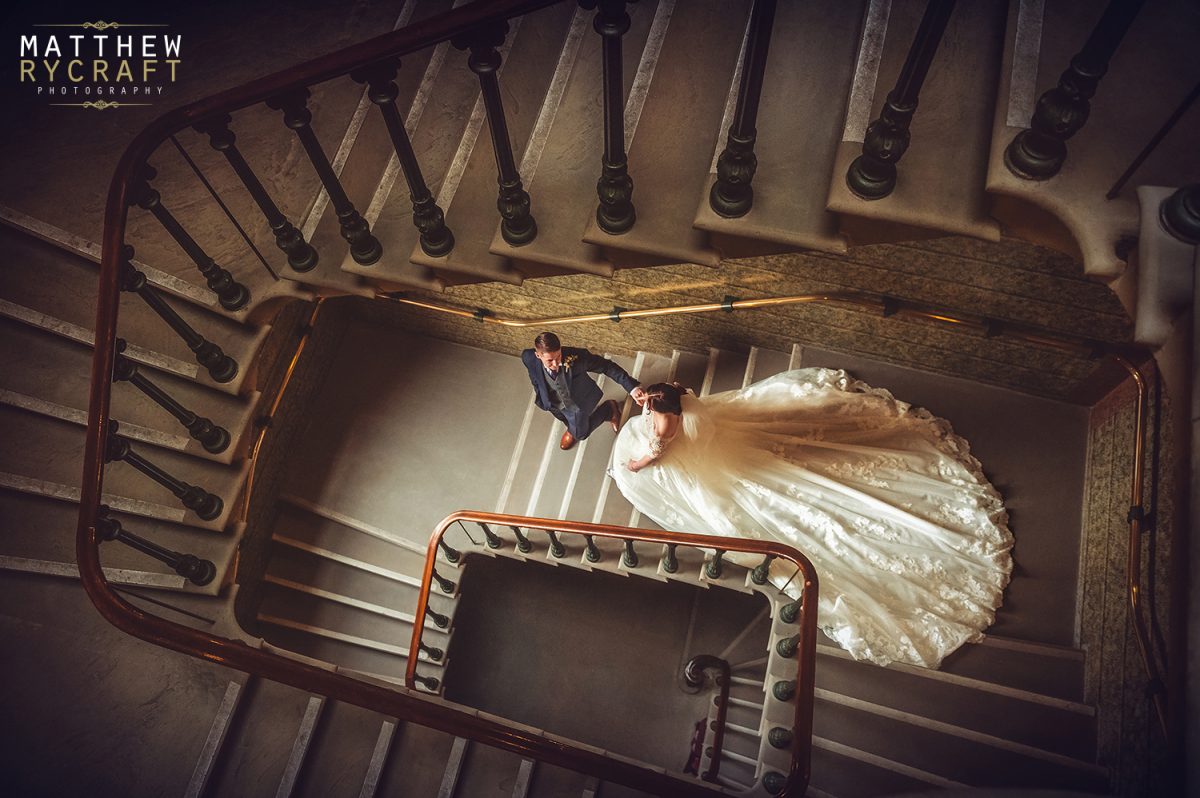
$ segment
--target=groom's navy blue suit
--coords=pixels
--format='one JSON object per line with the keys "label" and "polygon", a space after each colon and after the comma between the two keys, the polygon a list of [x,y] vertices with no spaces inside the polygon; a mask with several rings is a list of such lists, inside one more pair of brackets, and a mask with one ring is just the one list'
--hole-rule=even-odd
{"label": "groom's navy blue suit", "polygon": [[521,358],[526,366],[535,392],[534,400],[537,407],[550,412],[565,424],[573,437],[581,440],[587,438],[593,430],[609,418],[604,408],[598,408],[603,392],[587,373],[602,373],[630,392],[640,384],[617,364],[582,348],[562,347],[562,363],[560,370],[568,396],[560,397],[553,380],[532,348],[522,351]]}

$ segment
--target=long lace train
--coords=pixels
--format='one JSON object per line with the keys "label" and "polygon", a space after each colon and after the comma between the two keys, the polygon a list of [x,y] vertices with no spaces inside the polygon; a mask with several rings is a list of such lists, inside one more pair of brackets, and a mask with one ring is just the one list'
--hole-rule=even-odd
{"label": "long lace train", "polygon": [[[619,489],[641,512],[665,528],[719,535],[777,539],[796,547],[811,559],[820,577],[819,623],[824,631],[855,658],[885,664],[894,660],[937,668],[943,658],[965,642],[975,641],[992,622],[1010,576],[1012,539],[1001,497],[983,474],[966,441],[954,434],[949,423],[836,370],[813,368],[786,372],[748,387],[700,399],[684,396],[682,429],[659,460],[636,474],[623,465],[647,453],[652,435],[648,413],[627,423],[617,438],[610,470]],[[794,570],[777,560],[769,573],[773,584],[784,586]]]}

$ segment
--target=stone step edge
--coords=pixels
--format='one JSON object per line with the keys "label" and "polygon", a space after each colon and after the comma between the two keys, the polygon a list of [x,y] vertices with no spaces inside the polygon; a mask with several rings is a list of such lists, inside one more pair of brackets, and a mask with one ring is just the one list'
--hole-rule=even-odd
{"label": "stone step edge", "polygon": [[1052,752],[941,721],[928,718],[819,688],[815,688],[814,695],[815,700],[830,702],[851,709],[964,740],[984,746],[1105,778],[1109,777],[1108,770],[1100,765],[1065,755]]}
{"label": "stone step edge", "polygon": [[[405,659],[409,657],[409,649],[397,645],[336,631],[278,616],[260,612],[256,617],[258,621],[279,627],[377,651]],[[423,652],[419,652],[418,661],[433,667],[444,668],[447,662],[445,658],[439,661],[433,661]],[[332,666],[336,667],[334,663],[328,663]]]}
{"label": "stone step edge", "polygon": [[[40,415],[87,427],[88,415],[86,411],[52,402],[0,387],[0,404],[25,410]],[[180,435],[127,422],[120,422],[120,434],[131,439],[183,453],[190,439],[188,436]]]}
{"label": "stone step edge", "polygon": [[[148,587],[182,591],[187,589],[188,583],[184,577],[175,574],[103,567],[105,578],[112,584],[137,587]],[[0,555],[0,570],[79,579],[80,575],[77,564],[4,555]],[[219,584],[220,580],[214,578],[213,582]]]}
{"label": "stone step edge", "polygon": [[418,544],[398,534],[386,530],[291,493],[284,493],[279,496],[280,501],[293,507],[341,525],[348,528],[379,539],[423,556],[427,554],[427,546]]}
{"label": "stone step edge", "polygon": [[[1034,703],[1094,718],[1096,712],[1095,708],[1087,704],[979,679],[903,663],[893,662],[884,668],[902,673],[971,689],[987,692],[1030,703]],[[817,655],[837,658],[849,661],[857,661],[846,651],[838,646],[818,643],[816,647]]]}

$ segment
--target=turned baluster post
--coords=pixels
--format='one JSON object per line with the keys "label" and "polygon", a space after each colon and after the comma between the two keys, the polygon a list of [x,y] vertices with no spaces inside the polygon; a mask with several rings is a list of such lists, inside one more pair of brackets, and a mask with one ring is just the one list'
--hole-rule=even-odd
{"label": "turned baluster post", "polygon": [[547,534],[550,541],[550,552],[553,557],[557,559],[562,559],[565,555],[565,548],[554,531],[547,531]]}
{"label": "turned baluster post", "polygon": [[417,673],[414,677],[414,681],[422,686],[427,690],[431,692],[437,692],[440,686],[440,682],[438,678],[430,676],[424,676]]}
{"label": "turned baluster post", "polygon": [[232,381],[237,375],[239,368],[236,361],[225,354],[219,346],[203,337],[180,316],[149,282],[143,273],[132,265],[134,249],[126,244],[123,251],[124,257],[121,267],[121,290],[138,294],[154,312],[168,324],[182,339],[195,356],[197,363],[206,369],[214,381],[224,383]]}
{"label": "turned baluster post", "polygon": [[1045,180],[1059,173],[1067,157],[1067,141],[1084,127],[1090,113],[1090,103],[1113,55],[1145,0],[1111,0],[1082,49],[1072,58],[1068,67],[1061,75],[1056,86],[1041,95],[1036,106],[1029,127],[1018,134],[1005,150],[1005,163],[1013,174],[1024,179]]}
{"label": "turned baluster post", "polygon": [[636,220],[636,212],[632,202],[633,182],[628,173],[628,159],[625,147],[623,67],[622,48],[623,36],[630,29],[631,22],[624,0],[582,0],[580,5],[586,8],[596,8],[597,12],[593,20],[593,28],[602,38],[603,109],[604,117],[604,149],[601,166],[601,174],[597,183],[598,204],[596,212],[597,225],[605,232],[613,235],[625,233],[632,228]]}
{"label": "turned baluster post", "polygon": [[446,256],[453,248],[455,241],[452,233],[446,224],[443,210],[439,207],[425,181],[402,118],[395,102],[400,90],[394,81],[400,64],[399,60],[391,60],[354,71],[350,76],[357,82],[367,84],[369,100],[379,107],[408,187],[413,207],[413,222],[419,233],[420,247],[430,257]]}
{"label": "turned baluster post", "polygon": [[216,519],[223,510],[223,502],[219,496],[209,493],[199,486],[192,485],[176,478],[132,449],[129,441],[118,434],[119,423],[111,419],[105,454],[105,462],[121,461],[129,464],[142,473],[169,490],[179,499],[184,507],[194,512],[202,519],[208,521]]}
{"label": "turned baluster post", "polygon": [[911,121],[917,109],[920,91],[955,4],[953,0],[929,0],[923,16],[894,88],[888,94],[880,116],[869,125],[862,146],[862,154],[851,163],[846,176],[847,187],[857,196],[866,200],[876,200],[888,196],[895,188],[897,177],[897,164],[909,146]]}
{"label": "turned baluster post", "polygon": [[490,528],[488,524],[479,521],[478,524],[481,528],[485,537],[488,548],[497,549],[502,546],[502,541]]}
{"label": "turned baluster post", "polygon": [[672,543],[666,544],[664,554],[662,560],[662,568],[665,573],[672,574],[678,572],[678,561],[676,557],[676,549],[678,544]]}
{"label": "turned baluster post", "polygon": [[791,658],[795,656],[801,639],[801,635],[797,634],[790,637],[780,639],[776,646],[777,653],[782,657],[787,658]]}
{"label": "turned baluster post", "polygon": [[301,231],[281,212],[236,145],[236,137],[229,127],[232,118],[228,113],[196,124],[193,129],[209,138],[210,147],[223,154],[260,209],[275,236],[275,244],[287,257],[289,266],[296,272],[306,272],[315,268],[318,262],[318,253],[304,237]]}
{"label": "turned baluster post", "polygon": [[751,571],[751,579],[754,584],[761,585],[765,585],[768,580],[770,565],[776,555],[765,555],[763,561]]}
{"label": "turned baluster post", "polygon": [[622,560],[623,564],[628,568],[634,568],[638,567],[639,559],[634,547],[634,541],[631,539],[626,539],[624,542],[625,549]]}
{"label": "turned baluster post", "polygon": [[425,610],[425,613],[434,623],[438,628],[445,629],[449,626],[450,618],[446,615],[435,612],[427,603]]}
{"label": "turned baluster post", "polygon": [[780,609],[779,618],[782,622],[791,624],[796,622],[801,608],[801,602],[798,600],[785,605]]}
{"label": "turned baluster post", "polygon": [[221,306],[230,311],[241,309],[250,301],[250,292],[245,286],[237,282],[229,271],[221,267],[207,254],[163,204],[159,192],[150,186],[150,181],[156,177],[157,171],[148,164],[144,164],[137,180],[131,185],[130,198],[140,207],[150,212],[197,266],[209,289],[215,293]]}
{"label": "turned baluster post", "polygon": [[285,124],[295,132],[307,154],[335,210],[339,223],[342,237],[347,241],[352,258],[361,265],[372,265],[379,260],[383,252],[381,244],[371,232],[369,226],[350,200],[311,126],[312,114],[306,106],[310,93],[305,87],[266,100],[269,108],[282,111]]}
{"label": "turned baluster post", "polygon": [[433,662],[441,661],[444,655],[444,651],[439,648],[427,645],[423,641],[418,643],[419,651],[425,653]]}
{"label": "turned baluster post", "polygon": [[588,562],[595,563],[601,561],[601,553],[594,541],[593,536],[585,533],[584,537],[586,542],[585,551],[585,557]]}
{"label": "turned baluster post", "polygon": [[118,520],[109,516],[110,508],[105,505],[100,505],[97,523],[97,531],[102,541],[117,541],[158,560],[172,568],[178,574],[199,587],[212,582],[218,570],[211,561],[193,555],[176,552],[125,530]]}
{"label": "turned baluster post", "polygon": [[793,680],[783,680],[775,682],[771,689],[772,695],[778,700],[786,702],[791,700],[795,696],[796,690],[796,682]]}
{"label": "turned baluster post", "polygon": [[1162,226],[1170,235],[1187,244],[1200,245],[1200,182],[1178,189],[1161,203],[1159,216]]}
{"label": "turned baluster post", "polygon": [[459,562],[461,558],[461,553],[446,542],[444,536],[438,538],[438,544],[442,551],[447,561],[453,564]]}
{"label": "turned baluster post", "polygon": [[532,549],[532,545],[529,539],[523,532],[521,528],[516,526],[510,526],[510,528],[513,532],[517,541],[516,547],[519,552],[524,553],[529,553]]}
{"label": "turned baluster post", "polygon": [[453,593],[455,586],[454,582],[442,576],[435,570],[432,570],[432,579],[437,583],[440,589],[445,593]]}
{"label": "turned baluster post", "polygon": [[499,190],[497,206],[501,217],[501,234],[505,241],[512,246],[520,246],[532,242],[537,234],[537,226],[530,209],[530,197],[523,187],[513,154],[499,86],[498,75],[502,60],[499,50],[510,28],[506,20],[483,25],[466,34],[452,39],[453,46],[460,50],[469,50],[468,66],[478,77],[488,121],[497,169]]}
{"label": "turned baluster post", "polygon": [[738,97],[733,120],[728,132],[726,145],[718,159],[717,178],[710,191],[710,207],[719,215],[726,218],[737,218],[743,216],[751,209],[753,202],[752,182],[758,164],[754,151],[756,139],[756,123],[776,7],[776,0],[755,0],[750,20],[747,43],[739,84]]}
{"label": "turned baluster post", "polygon": [[725,553],[723,550],[717,549],[712,558],[708,563],[705,570],[705,574],[708,579],[720,579],[723,572],[723,557]]}
{"label": "turned baluster post", "polygon": [[157,385],[140,372],[138,364],[123,355],[127,345],[125,339],[117,338],[116,343],[117,354],[115,359],[113,377],[114,381],[128,381],[179,421],[188,430],[191,437],[199,442],[209,453],[218,454],[226,450],[231,440],[229,432],[206,417],[200,416],[184,407]]}

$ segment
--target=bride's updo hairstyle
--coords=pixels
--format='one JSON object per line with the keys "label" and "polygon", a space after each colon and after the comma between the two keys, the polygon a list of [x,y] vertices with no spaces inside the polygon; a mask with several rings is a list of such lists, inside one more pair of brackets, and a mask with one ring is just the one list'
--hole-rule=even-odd
{"label": "bride's updo hairstyle", "polygon": [[649,397],[648,401],[651,410],[657,412],[676,415],[681,415],[682,411],[681,402],[682,390],[675,385],[664,383],[655,383],[643,389]]}

